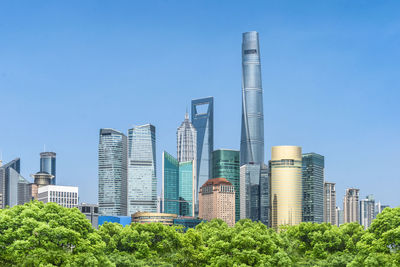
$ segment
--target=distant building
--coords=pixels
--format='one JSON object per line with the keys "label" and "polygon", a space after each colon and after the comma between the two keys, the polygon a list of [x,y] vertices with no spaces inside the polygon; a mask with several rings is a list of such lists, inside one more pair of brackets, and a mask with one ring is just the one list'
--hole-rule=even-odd
{"label": "distant building", "polygon": [[212,152],[212,167],[213,173],[212,178],[221,178],[219,177],[226,178],[235,188],[235,218],[236,222],[240,220],[240,162],[239,155],[240,157],[240,152],[236,150],[224,149],[219,149]]}
{"label": "distant building", "polygon": [[185,119],[182,123],[177,130],[177,159],[179,162],[183,162],[196,160],[197,154],[197,131],[191,122],[190,122],[188,113],[185,114]]}
{"label": "distant building", "polygon": [[356,222],[360,222],[359,214],[359,189],[353,188],[348,188],[350,189],[346,189],[346,191],[345,196],[343,201],[344,219],[344,223]]}
{"label": "distant building", "polygon": [[360,202],[360,224],[366,229],[370,227],[372,222],[375,217],[375,201],[373,195],[369,195],[365,198],[367,199],[362,199]]}
{"label": "distant building", "polygon": [[375,205],[375,213],[374,218],[376,218],[378,214],[382,212],[386,207],[390,207],[389,208],[391,207],[388,205],[383,205],[379,202],[376,202]]}
{"label": "distant building", "polygon": [[302,177],[303,199],[303,205],[302,209],[304,222],[309,222],[322,223],[324,220],[324,156],[320,155],[316,153],[306,153],[302,155]]}
{"label": "distant building", "polygon": [[195,208],[196,214],[198,211],[198,199],[200,187],[209,179],[211,178],[212,174],[211,160],[213,148],[214,135],[214,125],[213,121],[214,117],[214,101],[213,97],[207,97],[205,98],[195,99],[191,101],[191,117],[192,123],[195,128],[197,132],[197,141],[196,148],[197,152],[196,161],[197,159],[196,167],[197,171],[196,180],[196,190],[195,195],[196,203]]}
{"label": "distant building", "polygon": [[157,188],[156,165],[156,127],[150,124],[138,126],[128,130],[128,210],[128,214],[132,214],[139,211],[144,212],[157,212]]}
{"label": "distant building", "polygon": [[205,220],[200,219],[192,217],[179,217],[174,219],[173,220],[173,225],[181,225],[183,226],[185,231],[186,231],[190,228],[194,228],[199,224]]}
{"label": "distant building", "polygon": [[54,152],[44,152],[40,153],[40,173],[47,173],[53,176],[54,177],[51,181],[51,184],[55,185],[56,183],[56,153]]}
{"label": "distant building", "polygon": [[335,183],[328,182],[324,182],[324,222],[331,223],[332,225],[336,225],[337,223],[336,208],[336,196]]}
{"label": "distant building", "polygon": [[338,207],[336,207],[336,216],[337,220],[336,221],[336,225],[339,226],[343,224],[344,224],[344,210],[342,210]]}
{"label": "distant building", "polygon": [[240,166],[240,171],[240,219],[248,218],[254,221],[258,221],[260,218],[260,180],[261,168],[260,164],[249,164],[251,163]]}
{"label": "distant building", "polygon": [[52,202],[56,203],[61,206],[69,208],[78,207],[78,187],[70,186],[50,185],[46,185],[48,186],[43,186],[38,188],[38,200],[44,203]]}
{"label": "distant building", "polygon": [[159,213],[141,212],[137,212],[131,215],[131,222],[134,223],[161,223],[165,225],[173,225],[174,221],[178,216],[175,214]]}
{"label": "distant building", "polygon": [[260,210],[259,214],[260,216],[259,220],[264,224],[267,226],[270,226],[270,207],[271,209],[270,200],[270,177],[269,168],[267,165],[263,164],[261,165],[260,174],[260,202],[259,207],[260,205]]}
{"label": "distant building", "polygon": [[274,146],[272,149],[270,177],[271,189],[271,226],[278,230],[280,225],[296,225],[300,223],[302,219],[302,162],[301,147],[295,146]]}
{"label": "distant building", "polygon": [[80,211],[84,214],[85,214],[86,218],[91,222],[92,226],[93,227],[97,229],[98,228],[99,210],[98,206],[97,204],[93,204],[81,203],[78,207]]}
{"label": "distant building", "polygon": [[118,223],[125,227],[126,226],[131,224],[131,216],[99,216],[98,221],[98,226],[100,226],[107,222],[110,223]]}
{"label": "distant building", "polygon": [[208,221],[217,218],[221,219],[226,222],[230,226],[235,226],[235,188],[227,179],[223,178],[213,178],[215,179],[210,179],[205,183],[204,183],[200,189],[199,202],[199,217]]}
{"label": "distant building", "polygon": [[100,129],[99,145],[98,156],[99,156],[98,161],[99,166],[98,173],[99,182],[98,183],[98,189],[99,211],[101,215],[117,216],[126,215],[127,213],[127,137],[122,133],[112,129]]}
{"label": "distant building", "polygon": [[54,182],[52,181],[54,178],[54,176],[53,175],[46,172],[38,172],[35,174],[31,174],[31,176],[34,180],[34,184],[39,185],[37,186],[54,185]]}
{"label": "distant building", "polygon": [[171,155],[164,151],[162,157],[162,204],[163,206],[162,211],[170,214],[176,214],[180,216],[195,216],[195,198],[196,182],[195,175],[196,171],[194,166],[195,162],[194,161],[180,162]]}

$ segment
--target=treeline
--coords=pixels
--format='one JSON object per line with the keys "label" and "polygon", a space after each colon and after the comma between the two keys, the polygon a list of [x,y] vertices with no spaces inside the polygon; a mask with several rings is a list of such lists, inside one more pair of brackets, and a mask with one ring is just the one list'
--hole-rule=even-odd
{"label": "treeline", "polygon": [[166,226],[159,224],[134,224],[124,227],[114,223],[107,223],[98,230],[94,229],[84,215],[77,209],[64,208],[53,203],[44,204],[36,201],[8,209],[0,210],[0,266],[181,266],[352,266],[400,266],[400,208],[386,209],[380,214],[367,231],[356,223],[346,224],[339,227],[328,224],[303,223],[297,226],[286,227],[278,233],[260,223],[243,220],[239,221],[234,227],[230,228],[220,219],[198,225],[195,229],[190,229],[185,233],[182,228]]}

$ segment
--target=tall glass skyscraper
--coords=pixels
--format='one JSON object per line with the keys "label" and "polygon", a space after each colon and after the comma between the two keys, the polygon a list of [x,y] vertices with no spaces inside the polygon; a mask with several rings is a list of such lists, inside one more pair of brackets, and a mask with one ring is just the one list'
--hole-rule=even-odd
{"label": "tall glass skyscraper", "polygon": [[139,211],[144,212],[157,212],[157,189],[156,166],[156,137],[155,128],[152,124],[141,125],[128,130],[128,211],[128,215],[134,214],[134,213]]}
{"label": "tall glass skyscraper", "polygon": [[260,212],[260,216],[259,220],[268,227],[270,224],[270,193],[269,195],[270,189],[270,183],[269,179],[270,175],[268,166],[264,164],[261,165],[260,174]]}
{"label": "tall glass skyscraper", "polygon": [[239,151],[226,149],[219,149],[212,152],[212,167],[213,173],[212,178],[225,178],[234,186],[235,190],[235,221],[240,220],[240,166]]}
{"label": "tall glass skyscraper", "polygon": [[264,127],[263,104],[263,97],[261,75],[261,71],[260,54],[258,33],[254,31],[243,33],[242,50],[242,117],[240,154],[241,165],[251,163],[264,164]]}
{"label": "tall glass skyscraper", "polygon": [[54,152],[43,152],[41,153],[40,154],[40,172],[42,173],[44,172],[52,175],[55,177],[51,180],[51,184],[54,185],[56,184],[56,153]]}
{"label": "tall glass skyscraper", "polygon": [[303,199],[303,222],[309,222],[322,223],[324,220],[324,156],[320,155],[316,153],[306,153],[302,155],[302,177]]}
{"label": "tall glass skyscraper", "polygon": [[162,199],[163,206],[162,211],[165,213],[170,213],[182,216],[194,216],[195,186],[195,175],[194,160],[184,162],[180,162],[164,150],[162,158]]}
{"label": "tall glass skyscraper", "polygon": [[197,148],[197,132],[193,124],[189,120],[189,116],[187,112],[185,115],[185,119],[182,123],[177,130],[177,158],[179,162],[191,161],[196,159]]}
{"label": "tall glass skyscraper", "polygon": [[261,164],[256,164],[251,163],[240,166],[240,219],[248,218],[254,221],[258,221],[260,218],[260,186]]}
{"label": "tall glass skyscraper", "polygon": [[112,129],[100,129],[99,148],[98,152],[99,154],[99,168],[98,173],[99,179],[98,188],[99,214],[110,216],[123,216],[127,215],[127,137],[122,133]]}
{"label": "tall glass skyscraper", "polygon": [[196,180],[197,178],[196,187],[196,206],[198,206],[198,195],[200,187],[212,176],[211,162],[211,158],[213,149],[213,117],[213,97],[209,97],[205,98],[192,100],[191,105],[191,113],[192,123],[197,131],[197,161],[196,165],[197,171]]}

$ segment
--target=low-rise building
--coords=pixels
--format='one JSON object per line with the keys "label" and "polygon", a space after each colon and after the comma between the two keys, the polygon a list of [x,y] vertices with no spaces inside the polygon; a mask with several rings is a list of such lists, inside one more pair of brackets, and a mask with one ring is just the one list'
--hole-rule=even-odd
{"label": "low-rise building", "polygon": [[98,221],[98,226],[100,226],[107,222],[114,223],[118,223],[125,227],[126,225],[130,225],[131,223],[131,217],[129,216],[99,216]]}
{"label": "low-rise building", "polygon": [[38,200],[44,203],[53,202],[65,207],[69,208],[78,207],[78,187],[70,186],[51,185],[47,185],[38,188]]}
{"label": "low-rise building", "polygon": [[142,212],[137,212],[131,215],[132,221],[132,223],[161,223],[165,225],[172,225],[174,224],[174,220],[178,217],[176,214],[160,213]]}
{"label": "low-rise building", "polygon": [[86,217],[91,223],[94,228],[98,228],[99,211],[98,204],[93,204],[81,203],[78,207],[79,209]]}

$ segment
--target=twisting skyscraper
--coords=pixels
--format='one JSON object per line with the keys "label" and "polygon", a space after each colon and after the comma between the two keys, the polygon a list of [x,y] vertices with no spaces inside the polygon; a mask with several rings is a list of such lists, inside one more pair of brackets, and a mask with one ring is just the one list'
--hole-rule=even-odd
{"label": "twisting skyscraper", "polygon": [[264,163],[264,128],[263,105],[263,100],[261,76],[261,69],[258,33],[254,31],[243,33],[242,50],[242,117],[240,157],[241,166],[250,163],[255,163],[259,164]]}
{"label": "twisting skyscraper", "polygon": [[180,162],[184,162],[189,161],[196,160],[196,155],[197,151],[196,147],[197,137],[197,132],[195,128],[189,120],[189,116],[187,112],[185,115],[185,119],[182,123],[177,130],[177,160]]}

